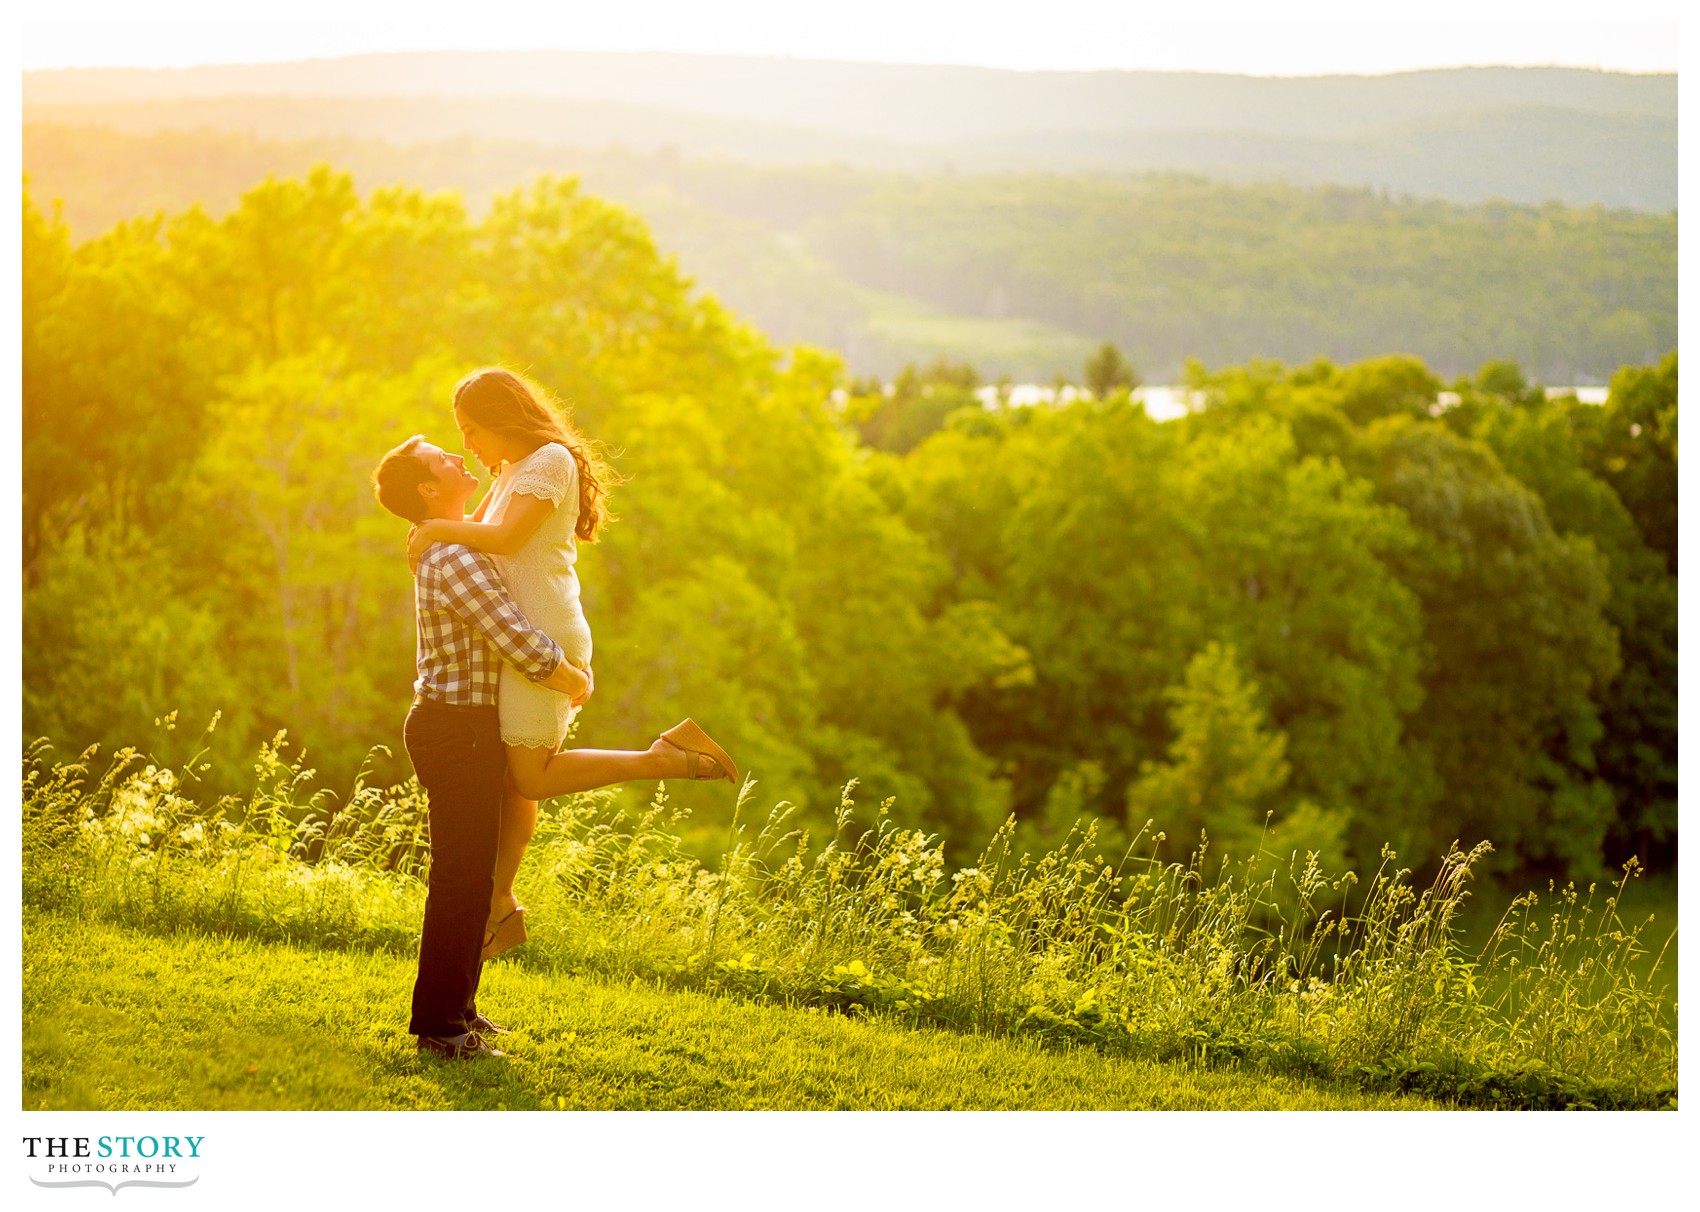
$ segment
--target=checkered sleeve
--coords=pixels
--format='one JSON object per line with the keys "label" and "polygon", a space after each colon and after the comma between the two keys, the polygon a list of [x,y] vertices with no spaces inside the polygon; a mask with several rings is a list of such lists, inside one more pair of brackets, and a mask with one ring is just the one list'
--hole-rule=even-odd
{"label": "checkered sleeve", "polygon": [[484,637],[498,654],[532,682],[540,682],[552,675],[564,659],[564,653],[554,641],[533,626],[513,602],[488,555],[456,545],[438,562],[443,593],[450,610]]}

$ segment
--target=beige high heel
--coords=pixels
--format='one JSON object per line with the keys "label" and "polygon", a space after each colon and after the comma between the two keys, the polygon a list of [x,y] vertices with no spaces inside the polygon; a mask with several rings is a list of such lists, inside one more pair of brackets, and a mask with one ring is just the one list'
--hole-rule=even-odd
{"label": "beige high heel", "polygon": [[[688,718],[661,734],[661,738],[687,752],[687,778],[694,780],[708,780],[723,777],[735,785],[739,782],[737,767],[725,750],[709,737],[692,719]],[[701,759],[706,757],[719,769],[705,768]]]}
{"label": "beige high heel", "polygon": [[524,923],[525,907],[517,907],[492,928],[487,925],[480,955],[482,961],[487,961],[496,955],[526,941],[528,937]]}

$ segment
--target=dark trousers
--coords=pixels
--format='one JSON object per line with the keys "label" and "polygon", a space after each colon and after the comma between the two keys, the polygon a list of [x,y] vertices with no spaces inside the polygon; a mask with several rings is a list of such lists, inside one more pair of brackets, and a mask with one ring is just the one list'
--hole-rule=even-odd
{"label": "dark trousers", "polygon": [[414,1035],[453,1036],[467,1030],[466,1022],[476,1013],[475,998],[481,970],[480,952],[491,899],[506,762],[495,707],[449,707],[416,701],[404,725],[405,746],[427,797],[431,866],[409,1030]]}

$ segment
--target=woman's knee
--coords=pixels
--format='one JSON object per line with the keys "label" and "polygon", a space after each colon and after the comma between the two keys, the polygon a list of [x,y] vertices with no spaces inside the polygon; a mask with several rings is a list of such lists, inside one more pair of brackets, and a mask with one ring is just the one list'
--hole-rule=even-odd
{"label": "woman's knee", "polygon": [[531,803],[529,814],[535,824],[535,802],[549,797],[543,782],[544,763],[540,761],[533,764],[527,760],[510,765],[509,774],[510,804]]}

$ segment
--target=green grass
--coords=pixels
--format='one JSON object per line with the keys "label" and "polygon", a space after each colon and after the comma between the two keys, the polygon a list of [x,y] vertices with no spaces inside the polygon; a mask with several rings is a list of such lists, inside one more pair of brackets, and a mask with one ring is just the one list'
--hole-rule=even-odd
{"label": "green grass", "polygon": [[[787,805],[753,813],[753,788],[746,786],[724,851],[707,866],[683,851],[679,816],[662,795],[633,817],[599,793],[551,803],[527,856],[518,892],[532,911],[532,942],[502,967],[503,979],[594,1001],[598,988],[658,999],[665,1022],[689,1006],[745,1006],[755,1016],[736,1030],[759,1035],[765,1014],[867,1024],[882,1038],[972,1049],[1080,1047],[1111,1074],[1115,1064],[1156,1065],[1166,1089],[1179,1075],[1236,1075],[1247,1103],[1268,1106],[1266,1084],[1311,1082],[1318,1089],[1419,1093],[1476,1107],[1674,1107],[1677,1052],[1674,998],[1659,979],[1660,937],[1645,938],[1618,909],[1635,877],[1592,891],[1567,887],[1523,896],[1483,947],[1461,945],[1459,917],[1484,850],[1450,854],[1432,883],[1415,884],[1390,853],[1364,881],[1318,869],[1314,856],[1288,866],[1179,864],[1128,854],[1118,867],[1097,855],[1091,830],[1071,835],[1056,851],[1027,854],[1007,823],[973,865],[950,870],[936,838],[895,826],[887,803],[869,812],[850,799],[851,786],[824,840],[791,830]],[[23,891],[26,908],[78,935],[98,928],[136,931],[134,937],[306,950],[384,969],[376,985],[405,992],[424,898],[422,793],[411,783],[383,790],[360,785],[344,801],[305,795],[311,772],[266,747],[247,798],[195,800],[195,761],[180,774],[124,753],[100,776],[32,746],[24,776]],[[362,1021],[399,1024],[400,1006],[348,1019],[324,1000],[360,986],[357,970],[259,1004],[300,1002],[315,1012],[278,1027],[285,1073],[303,1063],[288,1040],[328,1031],[338,1039]],[[125,1012],[108,987],[124,969],[80,955],[26,1025],[46,1029],[76,1019],[78,1005]],[[877,1106],[919,1089],[940,1101],[910,1105],[1003,1105],[1006,1085],[863,1085]],[[154,1010],[181,978],[139,982],[139,1015],[113,1034],[164,1033],[195,1009]],[[546,991],[521,1000],[537,1048],[579,1029],[549,1012]],[[222,1039],[206,1055],[271,1057],[270,1045]],[[1136,1087],[1089,1105],[1152,1105]],[[216,1021],[265,1022],[265,1014],[234,1007]],[[125,1072],[128,1053],[85,1073]],[[893,1071],[925,1071],[927,1065],[906,1054]],[[40,973],[60,962],[45,942]],[[219,978],[240,988],[255,982],[239,973]],[[581,1096],[546,1087],[537,1099]]]}
{"label": "green grass", "polygon": [[[1646,948],[1631,955],[1627,967],[1643,984],[1674,1002],[1678,991],[1679,959],[1675,937],[1678,921],[1678,889],[1675,874],[1634,880],[1623,887],[1617,911],[1624,920],[1648,923],[1643,931]],[[1500,886],[1483,889],[1459,916],[1459,947],[1468,952],[1479,952],[1489,944],[1496,927],[1501,923],[1517,896]],[[1603,880],[1594,887],[1594,899],[1601,900],[1611,889]],[[1556,886],[1544,898],[1550,903],[1558,899]]]}
{"label": "green grass", "polygon": [[858,287],[854,295],[865,309],[865,330],[905,359],[923,363],[941,357],[972,364],[984,374],[1019,373],[1045,383],[1057,372],[1076,377],[1097,344],[1077,333],[1043,321],[1012,317],[973,316],[942,311],[907,295]]}
{"label": "green grass", "polygon": [[453,1062],[419,1056],[404,1031],[414,966],[391,954],[314,949],[197,934],[162,936],[27,909],[24,919],[23,1109],[175,1110],[198,1109],[1424,1109],[1438,1105],[1422,1098],[1350,1090],[1234,1070],[1202,1071],[1077,1049],[1048,1048],[1033,1040],[979,1037],[657,987],[651,983],[539,972],[502,960],[487,966],[480,1007],[515,1030],[501,1042],[511,1055],[503,1061]]}

